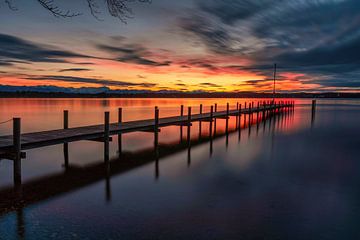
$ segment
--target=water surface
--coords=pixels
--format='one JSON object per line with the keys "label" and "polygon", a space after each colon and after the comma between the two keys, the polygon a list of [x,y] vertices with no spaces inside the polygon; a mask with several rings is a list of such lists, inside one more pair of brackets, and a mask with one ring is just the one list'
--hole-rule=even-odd
{"label": "water surface", "polygon": [[[216,136],[209,138],[209,124],[204,122],[199,131],[199,123],[193,123],[191,130],[191,149],[187,146],[185,127],[181,141],[180,127],[165,127],[160,134],[160,161],[154,161],[153,133],[131,133],[123,136],[122,154],[119,158],[116,136],[111,144],[112,165],[108,177],[103,177],[103,143],[84,141],[69,144],[69,158],[71,169],[64,169],[63,145],[58,145],[28,151],[22,167],[23,182],[50,187],[33,194],[39,197],[25,207],[0,215],[0,239],[317,239],[359,239],[357,220],[360,216],[359,173],[360,100],[319,100],[315,117],[311,116],[311,100],[297,100],[295,112],[278,116],[248,127],[248,119],[241,118],[241,131],[236,130],[235,116],[229,120],[229,134],[225,135],[225,120],[217,119]],[[193,113],[197,113],[199,104],[204,104],[204,111],[208,111],[210,104],[219,103],[219,109],[224,109],[227,101],[234,107],[237,101],[241,103],[257,100],[240,99],[20,99],[0,99],[1,122],[15,116],[22,117],[23,132],[28,132],[62,128],[62,110],[70,110],[70,126],[77,126],[102,123],[104,111],[111,111],[112,121],[116,121],[118,107],[123,107],[125,121],[153,117],[153,106],[159,106],[161,117],[178,115],[181,104],[193,107]],[[12,187],[12,163],[4,159],[0,164],[0,192]],[[1,124],[0,135],[11,134],[11,124]],[[45,185],[55,179],[64,184],[63,188]]]}

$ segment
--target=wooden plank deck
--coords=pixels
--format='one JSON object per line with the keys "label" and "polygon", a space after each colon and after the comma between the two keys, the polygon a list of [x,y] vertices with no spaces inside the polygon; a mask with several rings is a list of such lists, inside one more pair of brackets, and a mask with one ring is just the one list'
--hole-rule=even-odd
{"label": "wooden plank deck", "polygon": [[[21,134],[21,149],[26,150],[41,147],[82,140],[89,140],[104,137],[104,124],[56,130]],[[141,120],[110,124],[110,135],[132,132],[141,131],[153,130],[155,126],[155,122],[154,119],[148,119],[144,120]],[[159,127],[164,127],[173,125],[186,124],[188,123],[188,115],[178,116],[162,118],[159,118]],[[0,136],[0,155],[11,151],[13,144],[13,138],[12,134],[7,136]],[[252,113],[267,111],[291,106],[289,104],[281,104],[283,105],[269,106],[251,109]],[[229,116],[238,115],[239,110],[235,110],[223,111],[213,112],[213,118],[219,118]],[[191,115],[191,121],[209,120],[211,117],[211,113],[204,113],[202,114],[195,114]],[[240,114],[249,114],[251,110],[247,109],[242,109]]]}

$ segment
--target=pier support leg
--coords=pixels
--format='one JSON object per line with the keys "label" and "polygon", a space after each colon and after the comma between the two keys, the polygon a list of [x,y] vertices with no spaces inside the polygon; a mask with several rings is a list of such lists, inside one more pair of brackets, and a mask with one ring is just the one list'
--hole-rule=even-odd
{"label": "pier support leg", "polygon": [[17,189],[21,187],[22,180],[21,171],[21,119],[19,118],[14,118],[13,121],[13,151],[14,155],[13,170],[14,183],[15,189]]}
{"label": "pier support leg", "polygon": [[110,114],[109,112],[105,112],[104,119],[104,161],[107,162],[110,160],[109,151],[109,146],[110,128]]}
{"label": "pier support leg", "polygon": [[188,152],[188,166],[192,165],[191,164],[191,107],[188,107],[188,114],[187,131],[187,136]]}
{"label": "pier support leg", "polygon": [[226,114],[226,147],[228,147],[229,139],[229,103],[227,103]]}
{"label": "pier support leg", "polygon": [[[202,129],[202,122],[200,119],[199,124],[199,139],[201,139]],[[200,111],[199,112],[202,117],[203,111],[203,106],[204,105],[200,104]]]}
{"label": "pier support leg", "polygon": [[[155,160],[155,180],[158,180],[160,175],[159,164],[159,144],[158,140],[159,130],[159,110],[157,106],[156,105],[154,112],[154,142]],[[181,128],[181,142],[182,140],[182,126]],[[183,104],[181,108],[183,115]]]}
{"label": "pier support leg", "polygon": [[[64,143],[63,145],[64,161],[64,167],[66,171],[69,167],[69,145],[68,143]],[[69,127],[69,112],[68,110],[64,110],[63,115],[63,127],[64,129],[68,129]]]}
{"label": "pier support leg", "polygon": [[[180,129],[180,145],[182,143],[183,139],[183,127],[181,124]],[[180,116],[183,117],[184,113],[184,107],[185,106],[181,105],[180,112]]]}
{"label": "pier support leg", "polygon": [[[120,132],[118,135],[118,153],[120,157],[122,154],[122,135]],[[118,123],[120,127],[122,123],[122,108],[119,108],[118,111]]]}
{"label": "pier support leg", "polygon": [[[211,106],[210,113],[209,129],[210,145],[210,157],[212,156],[213,150],[213,131],[212,129],[213,125],[212,127],[213,121],[213,114],[214,108],[215,107]],[[216,130],[216,124],[215,124],[216,119],[214,119],[214,126]],[[215,105],[216,107],[216,104]]]}
{"label": "pier support leg", "polygon": [[316,108],[316,100],[312,100],[312,108],[311,123],[311,127],[313,127],[315,122]]}

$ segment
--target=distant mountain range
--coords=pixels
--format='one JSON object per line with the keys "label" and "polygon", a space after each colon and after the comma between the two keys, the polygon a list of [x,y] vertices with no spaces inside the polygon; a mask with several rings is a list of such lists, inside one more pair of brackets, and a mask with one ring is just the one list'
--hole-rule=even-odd
{"label": "distant mountain range", "polygon": [[[107,87],[83,87],[79,88],[63,87],[59,87],[50,85],[34,86],[22,86],[0,85],[0,97],[52,97],[56,98],[65,97],[165,97],[169,98],[174,97],[192,98],[196,97],[221,98],[236,98],[240,97],[249,98],[272,98],[274,94],[263,92],[259,93],[253,92],[212,92],[196,91],[186,92],[170,90],[153,91],[145,90],[113,90]],[[276,94],[276,97],[291,98],[360,98],[360,93],[338,93],[334,92],[314,93],[307,93],[303,92],[293,93],[282,92]]]}

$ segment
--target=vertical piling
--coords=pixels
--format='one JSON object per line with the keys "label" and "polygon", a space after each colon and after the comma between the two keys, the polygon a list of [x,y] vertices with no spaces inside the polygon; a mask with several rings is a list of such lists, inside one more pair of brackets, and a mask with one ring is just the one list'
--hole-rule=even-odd
{"label": "vertical piling", "polygon": [[[199,123],[199,140],[201,138],[202,128],[202,122],[200,118]],[[200,108],[199,112],[202,117],[203,111],[203,106],[204,105],[200,104]]]}
{"label": "vertical piling", "polygon": [[[182,143],[183,137],[183,127],[181,123],[180,128],[180,143]],[[183,117],[184,113],[184,105],[181,105],[180,109],[180,113],[181,119]]]}
{"label": "vertical piling", "polygon": [[[122,153],[122,135],[120,132],[118,135],[118,151],[119,157]],[[121,126],[122,122],[122,108],[118,108],[118,123],[119,127]]]}
{"label": "vertical piling", "polygon": [[109,146],[110,128],[110,112],[105,112],[104,117],[104,158],[105,162],[108,162],[110,157],[109,156]]}
{"label": "vertical piling", "polygon": [[[155,177],[156,181],[158,179],[160,175],[159,164],[159,148],[158,143],[159,125],[159,110],[157,106],[155,106],[154,117],[154,142],[155,160]],[[181,105],[181,115],[183,115],[183,105]]]}
{"label": "vertical piling", "polygon": [[[69,168],[69,145],[68,143],[64,143],[63,146],[64,160],[64,164],[65,170]],[[69,114],[68,110],[64,110],[63,115],[63,127],[64,129],[68,129],[69,127]]]}
{"label": "vertical piling", "polygon": [[191,131],[190,133],[191,129],[191,107],[188,107],[188,112],[187,127],[187,137],[188,145],[190,145]]}
{"label": "vertical piling", "polygon": [[14,157],[13,161],[14,161],[13,165],[14,183],[15,188],[17,188],[21,186],[22,179],[21,172],[21,119],[19,118],[14,118],[13,121],[13,151]]}

